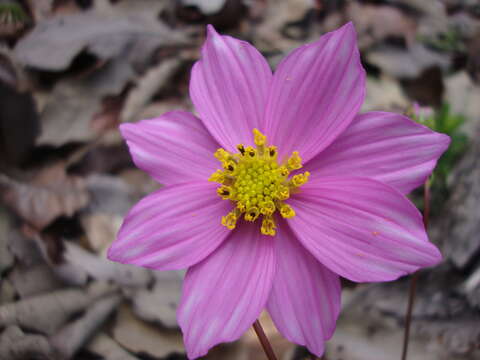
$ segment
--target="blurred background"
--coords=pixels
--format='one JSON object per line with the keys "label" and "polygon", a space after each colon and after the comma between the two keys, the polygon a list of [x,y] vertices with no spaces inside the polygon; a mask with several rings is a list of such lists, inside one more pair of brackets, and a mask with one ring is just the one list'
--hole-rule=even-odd
{"label": "blurred background", "polygon": [[[480,1],[474,0],[148,0],[0,0],[0,359],[185,360],[181,334],[174,318],[180,292],[183,272],[156,272],[109,262],[104,255],[127,211],[137,200],[160,186],[134,166],[118,131],[118,124],[154,117],[173,109],[193,110],[188,95],[189,74],[205,36],[205,24],[212,23],[219,32],[247,40],[261,51],[273,68],[293,48],[316,39],[350,20],[355,24],[364,67],[368,72],[366,100],[362,111],[383,110],[404,113],[434,129],[451,135],[453,144],[441,160],[429,184],[431,191],[430,237],[442,250],[444,261],[438,267],[420,272],[409,353],[410,360],[451,359],[480,359]],[[405,279],[386,284],[344,284],[342,313],[324,360],[379,360],[400,359],[409,281]],[[257,360],[265,358],[251,330],[237,343],[218,346],[205,359]],[[308,353],[281,338],[265,313],[261,319],[280,360],[307,359]],[[424,209],[423,188],[410,195],[419,208]]]}

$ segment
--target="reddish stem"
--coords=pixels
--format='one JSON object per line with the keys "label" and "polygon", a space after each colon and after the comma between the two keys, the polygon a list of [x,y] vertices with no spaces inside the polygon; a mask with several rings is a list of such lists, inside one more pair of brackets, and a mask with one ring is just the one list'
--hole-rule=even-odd
{"label": "reddish stem", "polygon": [[[402,354],[401,360],[407,360],[407,355],[409,342],[411,322],[413,307],[415,299],[417,283],[418,279],[418,272],[413,274],[410,282],[409,295],[406,315],[405,318],[405,323],[404,338]],[[430,189],[429,180],[428,178],[424,185],[424,207],[423,220],[425,229],[428,230],[429,221],[430,213]]]}
{"label": "reddish stem", "polygon": [[253,327],[261,345],[266,355],[269,360],[277,360],[277,358],[269,341],[258,319],[254,322]]}

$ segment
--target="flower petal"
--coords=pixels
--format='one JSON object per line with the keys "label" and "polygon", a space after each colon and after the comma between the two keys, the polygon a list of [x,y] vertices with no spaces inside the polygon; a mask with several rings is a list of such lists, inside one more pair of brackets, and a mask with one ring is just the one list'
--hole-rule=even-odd
{"label": "flower petal", "polygon": [[291,53],[280,63],[275,73],[269,96],[266,113],[266,133],[271,143],[278,146],[282,156],[288,155],[295,150],[299,151],[305,163],[332,142],[349,124],[360,109],[365,95],[365,72],[362,67],[356,41],[356,33],[351,22],[337,30],[326,34],[316,42],[302,46]]}
{"label": "flower petal", "polygon": [[216,185],[206,182],[194,182],[175,185],[161,189],[147,196],[134,206],[126,217],[114,243],[109,247],[108,258],[113,261],[151,268],[157,270],[169,270],[186,268],[201,261],[220,245],[229,233],[228,229],[221,225],[221,217],[230,211],[231,205],[226,201],[221,200],[215,193]]}
{"label": "flower petal", "polygon": [[395,189],[378,181],[366,178],[349,178],[332,177],[316,179],[302,187],[302,193],[296,195],[288,201],[295,210],[296,216],[288,220],[294,232],[306,248],[322,263],[336,273],[353,281],[361,282],[370,281],[390,281],[423,267],[435,265],[442,259],[437,248],[429,242],[423,226],[421,215],[411,202]]}
{"label": "flower petal", "polygon": [[133,159],[137,167],[147,172],[160,183],[167,185],[198,180],[205,180],[220,166],[213,155],[219,145],[211,136],[198,118],[188,112],[178,111],[172,111],[154,119],[141,121],[137,123],[125,123],[120,126],[121,133],[126,140]]}
{"label": "flower petal", "polygon": [[184,341],[189,359],[197,358],[206,354],[209,349],[218,343],[232,341],[238,339],[259,316],[266,303],[270,292],[275,269],[274,244],[274,239],[261,235],[259,227],[255,225],[242,223],[239,228],[233,231],[231,235],[218,249],[202,262],[190,268],[187,273],[184,283],[182,300],[177,315],[178,321],[183,331]]}
{"label": "flower petal", "polygon": [[435,166],[438,158],[448,147],[450,140],[447,135],[437,133],[422,125],[416,123],[404,116],[398,114],[382,112],[371,112],[357,116],[346,130],[326,149],[306,164],[305,168],[310,171],[316,176],[353,176],[373,178],[394,187],[403,193],[407,193],[425,182]]}
{"label": "flower petal", "polygon": [[238,40],[228,36],[221,36],[209,24],[207,39],[202,49],[202,58],[193,66],[190,85],[190,96],[200,117],[211,133],[226,150],[235,150],[235,146],[240,143],[252,144],[252,128],[263,129],[263,115],[265,110],[266,100],[272,76],[268,63],[258,51],[247,42]]}
{"label": "flower petal", "polygon": [[267,304],[267,308],[278,330],[289,340],[300,345],[304,345],[314,354],[321,357],[324,351],[324,341],[329,339],[333,334],[340,309],[340,300],[341,290],[339,277],[317,261],[299,242],[289,227],[284,221],[280,221],[279,228],[275,239],[277,268],[271,293]]}

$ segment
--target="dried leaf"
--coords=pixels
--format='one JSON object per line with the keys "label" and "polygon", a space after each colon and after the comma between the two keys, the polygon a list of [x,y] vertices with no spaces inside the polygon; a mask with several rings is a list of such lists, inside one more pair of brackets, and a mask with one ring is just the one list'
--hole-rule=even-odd
{"label": "dried leaf", "polygon": [[117,307],[121,300],[121,296],[117,295],[113,295],[99,300],[88,308],[84,315],[70,324],[59,330],[58,333],[53,336],[49,339],[59,359],[71,359],[76,352],[93,336],[96,331],[104,322],[111,313]]}
{"label": "dried leaf", "polygon": [[104,258],[101,258],[85,250],[79,246],[70,242],[65,242],[65,252],[64,257],[67,262],[76,266],[82,269],[94,278],[98,280],[102,280],[107,281],[112,280],[119,285],[129,287],[140,287],[147,286],[151,279],[149,271],[147,269],[113,262],[109,261]]}
{"label": "dried leaf", "polygon": [[26,267],[16,266],[9,274],[9,279],[13,285],[20,297],[21,298],[27,298],[38,294],[45,293],[59,289],[65,284],[57,277],[50,267],[46,264],[40,264],[30,267]]}
{"label": "dried leaf", "polygon": [[122,55],[82,78],[68,78],[60,80],[55,86],[41,113],[42,133],[36,144],[45,144],[59,146],[71,142],[85,142],[92,141],[104,132],[105,128],[96,126],[94,118],[103,112],[103,98],[111,96],[117,96],[123,91],[127,83],[134,78],[135,73],[131,65],[125,58],[126,54]]}
{"label": "dried leaf", "polygon": [[72,216],[75,212],[84,207],[88,204],[89,197],[84,180],[78,177],[67,175],[65,171],[65,164],[60,162],[52,166],[42,169],[30,183],[22,183],[8,178],[4,176],[0,178],[0,184],[5,187],[1,194],[3,201],[28,223],[32,225],[37,229],[43,229],[59,216]]}
{"label": "dried leaf", "polygon": [[113,215],[102,213],[95,213],[93,214],[88,214],[82,217],[81,221],[86,233],[87,241],[89,246],[94,252],[99,253],[106,249],[116,238],[116,235],[123,221],[123,217],[118,215]]}
{"label": "dried leaf", "polygon": [[130,310],[125,306],[120,308],[116,323],[113,328],[113,336],[116,341],[129,350],[135,353],[146,353],[154,357],[163,358],[173,353],[184,354],[184,349],[182,337],[180,333],[163,330],[143,322],[135,318]]}
{"label": "dried leaf", "polygon": [[88,344],[87,349],[92,352],[101,356],[106,360],[137,360],[137,358],[130,354],[126,351],[116,342],[110,337],[104,333],[100,333]]}
{"label": "dried leaf", "polygon": [[356,1],[352,1],[348,3],[345,13],[346,18],[354,22],[359,39],[359,44],[360,48],[365,48],[382,41],[389,37],[400,37],[404,39],[405,43],[409,46],[414,44],[416,35],[417,25],[414,18],[403,13],[399,8],[387,5],[362,4]]}
{"label": "dried leaf", "polygon": [[217,13],[222,9],[225,4],[226,0],[181,0],[181,3],[185,6],[196,6],[203,14],[207,15],[211,15]]}
{"label": "dried leaf", "polygon": [[0,359],[16,360],[35,359],[55,360],[53,350],[46,338],[40,335],[25,335],[22,330],[16,326],[10,326],[0,335]]}
{"label": "dried leaf", "polygon": [[444,100],[450,105],[452,113],[465,115],[464,116],[471,121],[466,121],[463,127],[466,134],[475,137],[480,121],[480,101],[477,100],[480,98],[480,86],[474,83],[465,71],[460,71],[445,78],[445,82],[446,92]]}
{"label": "dried leaf", "polygon": [[26,36],[21,39],[17,44],[14,51],[20,62],[26,66],[49,71],[59,71],[67,69],[73,60],[80,52],[85,50],[102,59],[106,60],[118,57],[128,48],[143,46],[148,43],[150,52],[163,45],[169,45],[173,43],[184,42],[183,36],[173,32],[160,22],[155,24],[135,21],[130,16],[118,17],[102,16],[92,10],[81,13],[56,17],[42,21]]}
{"label": "dried leaf", "polygon": [[156,283],[152,289],[142,289],[135,293],[133,297],[133,311],[140,318],[150,322],[154,322],[168,328],[177,328],[176,311],[181,295],[183,272],[178,272],[171,271],[162,273],[162,278],[156,277]]}
{"label": "dried leaf", "polygon": [[385,47],[369,52],[366,58],[371,63],[379,67],[384,72],[392,76],[402,78],[414,78],[420,75],[425,69],[436,66],[442,69],[446,69],[450,66],[451,60],[449,54],[442,54],[431,51],[421,44],[416,43],[406,50],[390,47]]}
{"label": "dried leaf", "polygon": [[139,112],[148,104],[153,97],[155,93],[165,86],[172,76],[179,68],[182,63],[177,57],[162,61],[159,65],[149,70],[145,75],[137,81],[137,86],[131,90],[126,100],[125,105],[121,114],[121,122],[127,122],[141,120],[138,116]]}
{"label": "dried leaf", "polygon": [[377,79],[371,77],[367,77],[367,83],[366,81],[367,91],[365,101],[362,107],[362,112],[371,111],[377,111],[381,110],[386,111],[402,111],[411,103],[405,96],[398,81],[389,76],[382,76]]}
{"label": "dried leaf", "polygon": [[70,289],[60,290],[43,295],[37,296],[16,302],[0,306],[0,326],[17,325],[46,334],[51,334],[55,332],[75,313],[84,309],[97,299],[115,291],[112,286],[94,284],[86,291],[75,289]]}
{"label": "dried leaf", "polygon": [[132,197],[129,185],[120,178],[107,175],[91,175],[86,180],[88,189],[91,196],[91,200],[86,211],[93,214],[96,213],[101,213],[124,216],[134,203],[136,199]]}
{"label": "dried leaf", "polygon": [[15,289],[11,283],[8,279],[1,279],[0,282],[0,306],[14,301],[16,294]]}

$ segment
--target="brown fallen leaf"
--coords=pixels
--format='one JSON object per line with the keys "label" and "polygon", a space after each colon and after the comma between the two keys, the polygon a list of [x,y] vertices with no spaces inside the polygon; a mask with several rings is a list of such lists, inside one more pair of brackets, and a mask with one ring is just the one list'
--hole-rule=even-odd
{"label": "brown fallen leaf", "polygon": [[64,284],[49,266],[45,264],[40,264],[30,267],[17,266],[10,272],[8,277],[19,296],[23,299],[40,294],[56,290],[64,286]]}
{"label": "brown fallen leaf", "polygon": [[390,46],[380,47],[369,52],[366,58],[370,63],[379,67],[383,72],[395,77],[404,78],[414,78],[418,76],[425,70],[432,67],[438,67],[445,70],[451,65],[451,55],[438,53],[430,50],[421,44],[416,43],[408,49],[400,49]]}
{"label": "brown fallen leaf", "polygon": [[150,271],[144,268],[112,262],[103,257],[100,257],[85,250],[81,247],[71,242],[65,242],[65,249],[64,258],[67,263],[72,264],[81,269],[97,280],[109,281],[111,280],[122,286],[129,287],[142,287],[146,286],[150,283],[151,279]]}
{"label": "brown fallen leaf", "polygon": [[90,306],[84,314],[78,319],[62,328],[54,335],[49,339],[59,359],[63,359],[67,360],[72,358],[75,353],[91,338],[93,337],[96,331],[104,322],[111,313],[117,307],[121,300],[121,296],[117,295],[112,295],[99,300]]}
{"label": "brown fallen leaf", "polygon": [[135,353],[146,353],[157,358],[163,358],[173,353],[182,354],[184,351],[182,336],[180,332],[163,330],[139,320],[134,316],[127,306],[122,306],[118,313],[115,325],[113,327],[113,336],[115,340],[128,350]]}
{"label": "brown fallen leaf", "polygon": [[86,214],[80,218],[86,234],[86,241],[90,249],[96,253],[100,253],[104,250],[116,239],[116,235],[123,221],[123,217],[119,215],[114,215],[99,212],[91,214]]}
{"label": "brown fallen leaf", "polygon": [[92,352],[101,356],[106,360],[137,360],[137,358],[132,355],[125,350],[114,340],[109,336],[104,333],[100,333],[88,344],[87,349]]}
{"label": "brown fallen leaf", "polygon": [[[126,14],[122,17],[103,16],[92,10],[70,15],[58,16],[39,22],[33,30],[16,44],[14,51],[20,62],[26,66],[47,71],[59,71],[67,69],[75,57],[84,50],[97,57],[105,60],[118,57],[128,48],[133,48],[136,44],[149,45],[150,52],[161,46],[179,43],[186,43],[183,34],[170,30],[167,26],[158,21],[156,23],[137,21]],[[138,53],[138,45],[136,54],[131,52],[131,57],[147,55]]]}
{"label": "brown fallen leaf", "polygon": [[180,59],[176,58],[171,58],[163,61],[158,65],[149,70],[146,74],[137,81],[137,85],[131,90],[126,99],[125,104],[120,116],[122,122],[141,120],[138,115],[152,99],[156,92],[157,92],[168,83],[172,76],[179,68],[182,63]]}
{"label": "brown fallen leaf", "polygon": [[143,289],[139,290],[134,294],[132,299],[133,303],[133,311],[138,317],[147,321],[156,323],[167,328],[178,328],[176,317],[176,310],[181,296],[182,282],[183,276],[182,272],[174,271],[166,272],[155,272],[156,282],[152,289]]}
{"label": "brown fallen leaf", "polygon": [[402,37],[407,46],[414,44],[417,29],[417,25],[414,18],[405,14],[398,8],[387,5],[362,4],[356,1],[348,2],[345,12],[346,18],[354,22],[358,35],[360,48],[365,48],[381,42],[387,38],[392,37]]}
{"label": "brown fallen leaf", "polygon": [[44,334],[53,334],[74,314],[86,308],[98,299],[115,291],[115,287],[101,283],[93,283],[86,291],[79,289],[65,289],[34,297],[0,306],[0,327],[11,325],[16,325],[37,331]]}
{"label": "brown fallen leaf", "polygon": [[59,216],[72,216],[75,212],[84,207],[88,204],[89,198],[85,183],[83,179],[75,176],[66,175],[65,165],[62,161],[49,167],[43,169],[28,183],[24,183],[11,179],[4,175],[0,175],[0,196],[5,204],[6,204],[25,221],[39,230],[43,229]]}
{"label": "brown fallen leaf", "polygon": [[18,326],[9,326],[0,336],[0,359],[11,360],[40,359],[51,360],[55,359],[53,350],[46,338],[40,335],[26,335]]}
{"label": "brown fallen leaf", "polygon": [[15,289],[11,283],[8,279],[1,279],[0,282],[0,306],[14,301],[16,294]]}

